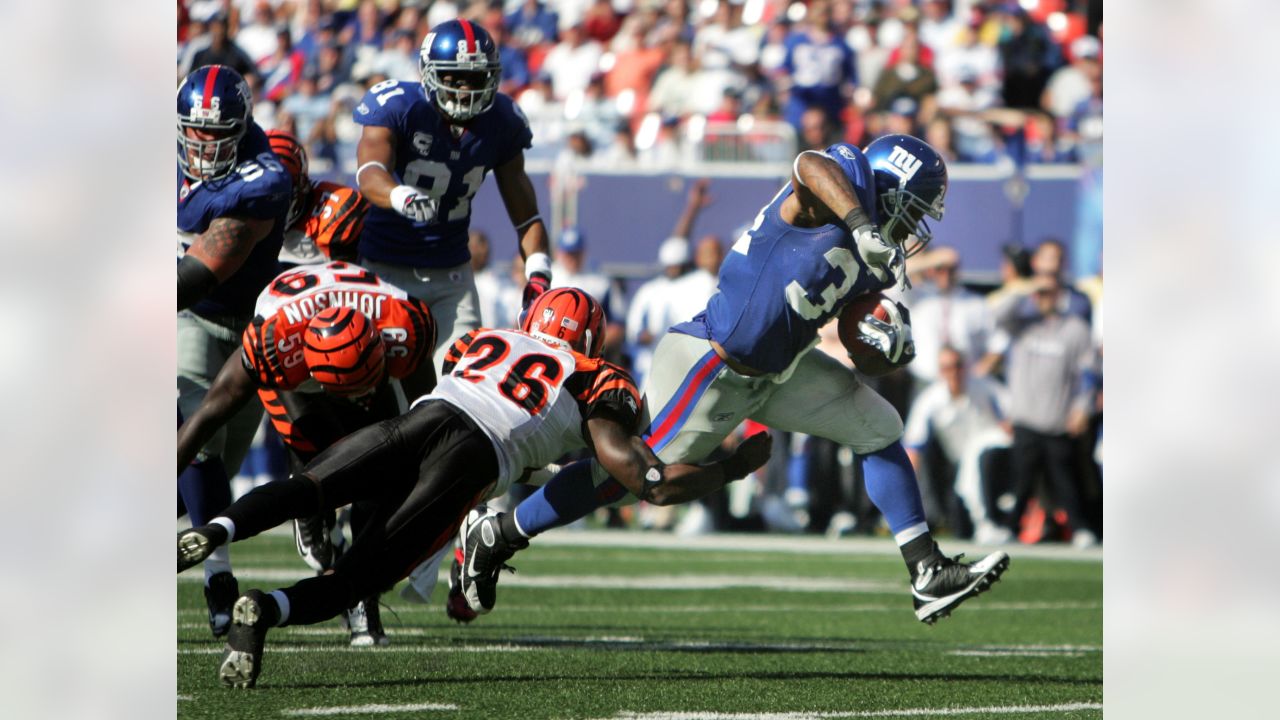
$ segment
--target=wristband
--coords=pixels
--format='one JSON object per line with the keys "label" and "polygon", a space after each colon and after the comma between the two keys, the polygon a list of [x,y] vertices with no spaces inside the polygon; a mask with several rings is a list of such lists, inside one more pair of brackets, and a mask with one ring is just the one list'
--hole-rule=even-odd
{"label": "wristband", "polygon": [[357,170],[355,174],[355,179],[358,186],[359,182],[360,174],[366,169],[370,167],[377,167],[389,173],[386,167],[383,163],[376,161],[370,161],[361,165]]}
{"label": "wristband", "polygon": [[844,216],[843,223],[851,232],[855,232],[860,227],[871,223],[870,217],[862,207],[855,207]]}
{"label": "wristband", "polygon": [[525,278],[530,280],[535,273],[540,273],[546,276],[549,281],[551,277],[551,262],[548,254],[537,252],[528,256],[525,260]]}
{"label": "wristband", "polygon": [[643,478],[641,492],[638,497],[643,501],[649,502],[653,491],[663,480],[663,465],[656,465],[650,467],[646,472]]}

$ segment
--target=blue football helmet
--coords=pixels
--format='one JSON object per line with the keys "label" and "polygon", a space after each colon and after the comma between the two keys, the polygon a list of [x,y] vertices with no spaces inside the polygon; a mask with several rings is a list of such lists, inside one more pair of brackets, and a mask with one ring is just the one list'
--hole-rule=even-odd
{"label": "blue football helmet", "polygon": [[493,105],[500,79],[501,67],[497,45],[485,28],[464,19],[455,19],[437,25],[426,35],[420,50],[419,66],[423,86],[441,111],[450,119],[459,122],[466,122],[486,111]]}
{"label": "blue football helmet", "polygon": [[[215,180],[231,172],[237,163],[237,146],[247,131],[252,111],[251,92],[244,78],[232,68],[221,65],[209,65],[194,70],[184,79],[177,92],[177,112],[178,162],[185,176],[193,180]],[[206,135],[203,139],[189,135],[188,130],[198,131]]]}
{"label": "blue football helmet", "polygon": [[908,135],[896,134],[878,138],[869,144],[864,151],[874,175],[879,203],[882,235],[901,246],[907,258],[921,251],[932,237],[925,217],[941,221],[944,211],[944,199],[948,186],[948,176],[945,162],[939,153],[924,141]]}

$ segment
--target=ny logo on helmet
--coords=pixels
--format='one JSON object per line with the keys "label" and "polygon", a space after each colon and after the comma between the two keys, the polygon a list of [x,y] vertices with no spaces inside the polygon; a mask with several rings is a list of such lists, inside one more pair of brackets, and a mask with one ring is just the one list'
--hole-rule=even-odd
{"label": "ny logo on helmet", "polygon": [[887,160],[889,164],[888,170],[895,173],[904,181],[910,180],[922,166],[922,161],[899,146],[895,145]]}

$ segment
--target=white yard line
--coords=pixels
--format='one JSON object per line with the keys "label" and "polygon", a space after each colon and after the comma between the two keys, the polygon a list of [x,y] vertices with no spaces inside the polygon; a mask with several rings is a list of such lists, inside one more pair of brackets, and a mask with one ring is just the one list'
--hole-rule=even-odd
{"label": "white yard line", "polygon": [[381,714],[420,711],[455,711],[459,709],[457,705],[433,703],[417,703],[415,704],[373,704],[354,706],[336,706],[281,710],[282,715],[294,717],[303,717],[343,715]]}
{"label": "white yard line", "polygon": [[893,710],[859,711],[732,713],[708,711],[644,712],[621,712],[605,720],[623,719],[630,720],[803,720],[811,718],[872,718],[961,716],[980,714],[1014,714],[1072,712],[1083,710],[1100,710],[1104,707],[1100,703],[1068,703],[1055,705],[1033,705],[935,708],[908,708]]}

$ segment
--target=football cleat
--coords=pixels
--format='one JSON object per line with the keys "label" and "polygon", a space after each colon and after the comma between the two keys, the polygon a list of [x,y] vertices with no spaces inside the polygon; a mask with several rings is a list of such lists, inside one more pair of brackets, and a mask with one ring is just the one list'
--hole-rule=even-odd
{"label": "football cleat", "polygon": [[253,688],[261,671],[266,633],[274,623],[278,611],[265,593],[257,590],[251,590],[236,601],[232,610],[232,621],[219,671],[219,679],[224,686],[234,688]]}
{"label": "football cleat", "polygon": [[378,595],[371,595],[346,611],[345,621],[351,633],[350,642],[351,647],[362,647],[385,646],[389,645],[390,641],[386,634],[381,621]]}
{"label": "football cleat", "polygon": [[477,614],[486,614],[493,609],[496,599],[496,586],[499,574],[504,568],[514,573],[515,569],[504,564],[517,551],[528,547],[528,539],[523,539],[517,543],[511,543],[503,538],[498,521],[503,514],[493,511],[482,505],[470,511],[461,525],[460,536],[465,561],[460,572],[460,583],[463,596],[468,606]]}
{"label": "football cleat", "polygon": [[478,613],[471,609],[466,600],[463,593],[460,575],[464,560],[464,556],[461,548],[455,548],[450,572],[449,589],[446,599],[445,608],[447,617],[461,624],[469,623],[478,617]]}
{"label": "football cleat", "polygon": [[921,561],[917,567],[917,576],[911,584],[916,617],[924,623],[931,625],[941,618],[949,616],[958,605],[968,598],[988,590],[1009,566],[1010,558],[1005,552],[997,551],[972,564],[959,562],[963,554],[958,555],[954,558],[941,557],[931,561]]}
{"label": "football cleat", "polygon": [[197,528],[190,528],[177,534],[177,571],[181,572],[207,559],[214,551],[219,546],[225,542],[226,530],[218,525],[208,525]]}
{"label": "football cleat", "polygon": [[226,635],[232,622],[232,607],[239,595],[237,579],[229,572],[221,572],[210,576],[204,589],[208,612],[209,626],[214,637],[219,638]]}
{"label": "football cleat", "polygon": [[292,521],[296,550],[305,563],[319,574],[331,568],[338,558],[331,540],[330,530],[327,526],[332,516],[332,511],[324,511],[316,515]]}

